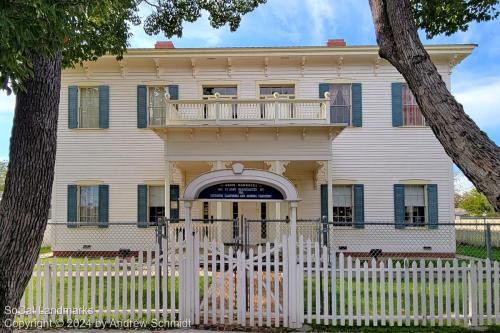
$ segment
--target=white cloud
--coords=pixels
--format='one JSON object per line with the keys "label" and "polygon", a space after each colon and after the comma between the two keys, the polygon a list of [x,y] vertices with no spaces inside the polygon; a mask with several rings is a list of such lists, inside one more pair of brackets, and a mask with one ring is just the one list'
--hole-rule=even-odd
{"label": "white cloud", "polygon": [[474,81],[471,80],[467,82],[467,85],[458,86],[455,95],[456,99],[462,104],[467,114],[482,128],[487,128],[494,129],[500,127],[500,102],[499,98],[500,86],[500,78],[489,79],[481,78]]}
{"label": "white cloud", "polygon": [[312,21],[312,27],[311,36],[312,40],[320,43],[324,43],[328,36],[329,36],[336,31],[325,33],[325,28],[329,27],[331,26],[330,21],[332,21],[334,16],[334,8],[333,3],[327,0],[307,0],[304,4],[309,15]]}
{"label": "white cloud", "polygon": [[15,97],[12,93],[9,97],[4,91],[0,93],[0,113],[12,113],[14,112],[15,104]]}

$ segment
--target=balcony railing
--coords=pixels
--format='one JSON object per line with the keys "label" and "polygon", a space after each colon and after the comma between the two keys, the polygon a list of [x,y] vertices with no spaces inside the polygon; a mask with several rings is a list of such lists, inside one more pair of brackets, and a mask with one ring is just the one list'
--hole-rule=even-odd
{"label": "balcony railing", "polygon": [[171,125],[212,124],[216,125],[231,124],[266,124],[270,125],[279,124],[330,124],[330,99],[251,99],[226,99],[183,100],[166,100],[165,106],[157,107],[149,107],[149,127],[163,127]]}

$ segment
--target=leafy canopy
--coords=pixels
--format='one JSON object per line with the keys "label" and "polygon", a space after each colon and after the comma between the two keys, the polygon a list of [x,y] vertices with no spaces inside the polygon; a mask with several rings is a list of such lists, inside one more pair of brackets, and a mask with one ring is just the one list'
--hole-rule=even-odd
{"label": "leafy canopy", "polygon": [[488,201],[486,197],[481,193],[476,190],[478,189],[471,189],[463,194],[459,199],[458,203],[458,207],[466,210],[470,215],[479,216],[484,216],[482,215],[491,216],[497,216],[492,206]]}
{"label": "leafy canopy", "polygon": [[149,6],[153,12],[147,16],[144,22],[144,30],[150,35],[162,32],[168,37],[181,36],[183,21],[194,22],[201,16],[203,10],[208,12],[211,25],[216,28],[228,23],[232,31],[237,30],[242,16],[267,0],[14,0],[0,0],[0,89],[7,89],[10,94],[9,82],[14,91],[22,87],[22,82],[32,76],[30,57],[31,51],[50,58],[61,53],[63,67],[69,67],[84,61],[94,60],[107,53],[113,54],[120,58],[128,45],[131,25],[141,24],[138,11],[141,6]]}
{"label": "leafy canopy", "polygon": [[418,27],[424,30],[428,38],[432,38],[442,33],[450,35],[459,31],[466,31],[471,22],[479,22],[492,20],[498,17],[499,11],[498,5],[500,0],[411,0],[414,10],[414,14]]}

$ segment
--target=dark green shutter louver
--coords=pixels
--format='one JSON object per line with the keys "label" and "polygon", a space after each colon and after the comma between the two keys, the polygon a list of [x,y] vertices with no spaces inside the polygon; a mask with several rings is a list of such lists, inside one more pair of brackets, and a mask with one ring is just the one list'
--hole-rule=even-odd
{"label": "dark green shutter louver", "polygon": [[68,128],[73,129],[78,127],[78,87],[73,85],[68,87]]}
{"label": "dark green shutter louver", "polygon": [[362,184],[355,184],[354,187],[354,227],[357,228],[364,228],[365,217],[364,212],[364,185]]}
{"label": "dark green shutter louver", "polygon": [[428,206],[427,210],[428,220],[428,228],[431,229],[437,229],[438,227],[438,193],[437,184],[428,184],[427,187],[427,198]]}
{"label": "dark green shutter louver", "polygon": [[329,210],[328,203],[328,185],[326,184],[321,184],[320,187],[320,218],[323,219],[324,217],[328,218],[328,208]]}
{"label": "dark green shutter louver", "polygon": [[352,126],[357,127],[361,127],[362,125],[362,87],[361,83],[354,83],[351,85],[352,101]]}
{"label": "dark green shutter louver", "polygon": [[394,184],[394,210],[395,224],[395,228],[400,229],[406,228],[405,227],[405,192],[404,185],[402,184]]}
{"label": "dark green shutter louver", "polygon": [[392,113],[392,126],[395,127],[403,126],[403,122],[402,101],[402,95],[403,83],[392,83],[391,86]]}
{"label": "dark green shutter louver", "polygon": [[98,224],[99,228],[107,228],[109,224],[109,185],[99,185],[98,188],[98,198],[99,202],[98,213]]}
{"label": "dark green shutter louver", "polygon": [[77,225],[77,204],[78,206],[77,199],[78,195],[77,194],[77,186],[75,185],[68,185],[67,188],[67,226],[70,228],[75,228]]}
{"label": "dark green shutter louver", "polygon": [[138,85],[137,88],[137,128],[147,128],[148,123],[147,100],[147,86],[145,85]]}
{"label": "dark green shutter louver", "polygon": [[180,191],[179,189],[179,185],[170,185],[170,203],[169,207],[170,211],[170,217],[171,223],[174,223],[179,222],[179,216],[180,218],[179,211],[179,195]]}
{"label": "dark green shutter louver", "polygon": [[179,86],[177,85],[169,85],[168,88],[168,90],[170,97],[171,100],[178,100],[179,98]]}
{"label": "dark green shutter louver", "polygon": [[138,185],[138,194],[137,198],[138,198],[137,208],[138,216],[137,214],[138,223],[138,227],[142,228],[147,227],[148,223],[147,219],[148,213],[147,214],[148,204],[148,189],[147,185]]}
{"label": "dark green shutter louver", "polygon": [[103,85],[102,85],[98,87],[99,93],[99,128],[100,128],[104,129],[109,128],[109,86]]}

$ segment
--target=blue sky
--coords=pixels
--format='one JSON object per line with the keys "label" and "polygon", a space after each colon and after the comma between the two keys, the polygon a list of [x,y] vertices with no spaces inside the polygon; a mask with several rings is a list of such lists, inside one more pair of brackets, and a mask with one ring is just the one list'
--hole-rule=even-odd
{"label": "blue sky", "polygon": [[[364,45],[376,43],[368,0],[268,0],[268,2],[243,18],[238,32],[231,33],[227,27],[216,30],[211,28],[206,15],[193,24],[185,24],[182,38],[173,38],[176,47],[258,46],[324,45],[327,38],[343,38],[351,45]],[[480,45],[469,58],[454,69],[452,80],[452,91],[460,102],[464,105],[466,111],[490,137],[497,145],[500,141],[500,64],[500,19],[492,22],[471,25],[467,32],[459,32],[450,37],[439,36],[425,43],[475,43]],[[0,159],[7,159],[10,134],[15,100],[13,96],[7,97],[5,92],[0,92]],[[133,28],[133,36],[130,41],[131,47],[152,47],[157,40],[165,40],[164,36],[147,36],[140,26]]]}

